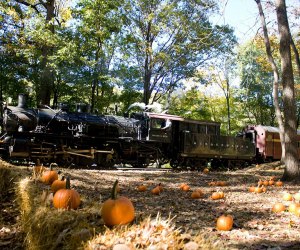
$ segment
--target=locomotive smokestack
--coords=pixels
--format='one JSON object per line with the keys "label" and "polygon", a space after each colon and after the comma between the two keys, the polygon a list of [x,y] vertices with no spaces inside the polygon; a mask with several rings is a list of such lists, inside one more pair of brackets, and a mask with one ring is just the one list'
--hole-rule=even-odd
{"label": "locomotive smokestack", "polygon": [[25,94],[19,94],[18,97],[18,106],[16,107],[22,108],[26,108],[27,106],[27,95]]}

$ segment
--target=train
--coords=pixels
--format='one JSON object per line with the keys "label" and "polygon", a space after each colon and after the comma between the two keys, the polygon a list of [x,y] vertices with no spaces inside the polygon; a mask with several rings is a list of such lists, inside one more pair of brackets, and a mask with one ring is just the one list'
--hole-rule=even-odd
{"label": "train", "polygon": [[221,135],[219,122],[188,119],[180,116],[163,113],[156,113],[149,110],[141,110],[137,112],[130,110],[123,115],[107,115],[90,113],[88,105],[81,103],[75,105],[76,109],[71,111],[69,105],[61,104],[55,109],[48,106],[33,108],[27,107],[26,94],[19,94],[17,106],[7,105],[3,106],[2,128],[0,140],[0,154],[3,159],[45,163],[54,162],[63,166],[93,166],[97,168],[111,168],[116,165],[129,165],[135,168],[145,168],[151,165],[159,167],[167,165],[174,169],[184,168],[200,170],[208,166],[229,168],[246,166],[258,160],[271,160],[271,156],[265,153],[261,143],[258,139],[262,132],[261,130],[257,131],[258,126],[246,126],[238,136],[229,136]]}

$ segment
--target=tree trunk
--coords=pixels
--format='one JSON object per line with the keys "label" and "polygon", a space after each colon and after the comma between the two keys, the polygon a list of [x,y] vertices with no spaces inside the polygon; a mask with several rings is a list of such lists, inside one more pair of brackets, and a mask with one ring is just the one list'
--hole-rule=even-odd
{"label": "tree trunk", "polygon": [[[47,45],[44,45],[42,49],[42,57],[41,68],[42,72],[41,73],[40,82],[37,95],[37,103],[43,104],[46,105],[50,105],[50,101],[52,92],[52,89],[54,85],[54,74],[52,69],[48,64],[48,57],[53,53],[52,49]],[[45,4],[46,9],[47,13],[46,16],[46,20],[47,26],[54,17],[55,15],[54,12],[54,6],[55,0],[48,0]],[[52,23],[50,26],[50,30],[54,35],[54,27]]]}
{"label": "tree trunk", "polygon": [[296,107],[295,103],[294,82],[291,53],[291,39],[286,9],[285,0],[276,0],[276,10],[278,25],[280,44],[281,68],[282,74],[283,96],[283,109],[285,121],[284,127],[285,129],[285,144],[286,148],[285,163],[286,167],[284,173],[283,180],[292,180],[296,179],[300,177],[298,156],[297,139],[297,126]]}
{"label": "tree trunk", "polygon": [[98,81],[95,76],[94,79],[92,81],[91,96],[91,111],[93,114],[95,107],[95,103],[96,89],[98,85]]}
{"label": "tree trunk", "polygon": [[143,101],[145,104],[145,105],[149,104],[149,101],[151,96],[151,92],[150,85],[151,87],[152,68],[152,44],[153,42],[151,38],[151,22],[148,22],[146,33],[146,41],[145,54],[144,73],[144,90]]}
{"label": "tree trunk", "polygon": [[144,90],[143,101],[145,104],[145,105],[149,104],[150,96],[150,86],[151,76],[151,72],[149,72],[149,69],[146,69],[148,63],[146,61],[145,63],[145,67],[144,84]]}
{"label": "tree trunk", "polygon": [[229,80],[227,76],[226,78],[226,84],[227,92],[226,90],[227,94],[225,95],[226,99],[227,109],[228,125],[228,135],[231,135],[231,124],[230,109],[230,91]]}
{"label": "tree trunk", "polygon": [[284,124],[280,108],[278,92],[279,82],[279,73],[278,68],[272,55],[271,48],[271,46],[268,34],[265,18],[260,0],[255,0],[258,6],[262,27],[263,29],[264,39],[268,61],[270,62],[273,72],[274,79],[273,86],[273,99],[275,111],[275,113],[279,127],[279,132],[282,150],[282,157],[281,161],[284,162],[286,149],[285,147]]}

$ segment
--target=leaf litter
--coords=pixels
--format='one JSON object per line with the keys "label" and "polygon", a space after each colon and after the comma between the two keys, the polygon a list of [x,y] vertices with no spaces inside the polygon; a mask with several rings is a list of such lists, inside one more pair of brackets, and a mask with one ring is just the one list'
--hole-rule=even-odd
{"label": "leaf litter", "polygon": [[[283,170],[278,163],[273,164],[264,164],[259,167],[253,166],[235,171],[212,171],[206,174],[193,171],[159,171],[155,169],[146,171],[132,170],[123,171],[117,170],[111,170],[61,169],[63,175],[71,175],[72,187],[81,194],[83,201],[83,206],[91,202],[102,202],[110,197],[111,189],[114,181],[118,178],[120,185],[120,194],[129,197],[135,206],[136,214],[136,219],[131,227],[137,231],[142,230],[136,226],[151,218],[157,218],[158,213],[162,220],[172,217],[171,231],[182,237],[186,235],[193,237],[200,235],[208,235],[215,241],[230,249],[300,249],[299,233],[300,225],[300,218],[286,211],[278,214],[271,213],[272,206],[277,202],[283,202],[287,207],[291,202],[281,200],[283,192],[289,192],[293,194],[300,190],[300,185],[285,183],[283,187],[268,186],[265,193],[256,194],[248,191],[251,185],[256,186],[259,179],[267,179],[272,176],[281,177]],[[222,214],[231,214],[234,219],[233,230],[226,232],[215,230],[216,219]],[[225,192],[225,200],[211,200],[210,195],[217,190]],[[202,189],[204,197],[196,200],[190,198],[191,192],[196,189]],[[151,195],[151,189],[160,183],[163,187],[163,191],[157,196]],[[209,181],[227,181],[227,186],[220,187],[210,186]],[[187,193],[179,189],[180,183],[186,183],[192,188]],[[147,191],[138,193],[136,187],[142,183],[147,186]],[[5,232],[7,224],[4,217],[0,232]],[[162,249],[168,249],[168,242],[162,242]],[[9,238],[0,239],[0,244],[13,239]],[[140,244],[142,250],[145,245],[142,236]],[[197,242],[198,249],[204,249]],[[20,227],[15,221],[15,229]],[[119,235],[125,234],[124,231],[119,231]],[[189,240],[190,244],[192,250],[193,241]],[[126,241],[122,241],[117,244],[126,244]],[[8,230],[15,231],[11,226]],[[158,237],[157,233],[151,237]],[[182,249],[188,246],[182,245]],[[91,241],[90,246],[95,243]],[[108,235],[113,234],[108,231]],[[11,203],[15,202],[12,198]]]}

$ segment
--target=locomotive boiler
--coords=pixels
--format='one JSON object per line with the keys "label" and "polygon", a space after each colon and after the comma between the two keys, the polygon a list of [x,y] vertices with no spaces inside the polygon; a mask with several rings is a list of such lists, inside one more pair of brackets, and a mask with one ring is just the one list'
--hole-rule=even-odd
{"label": "locomotive boiler", "polygon": [[255,146],[250,140],[240,137],[224,136],[220,134],[220,123],[216,122],[187,119],[176,115],[152,113],[143,111],[137,112],[132,112],[125,116],[91,114],[87,105],[77,103],[75,111],[70,111],[67,106],[61,105],[57,110],[46,106],[42,108],[28,108],[26,104],[25,95],[19,95],[18,106],[4,106],[3,111],[3,128],[0,147],[2,157],[10,159],[24,159],[35,162],[56,162],[63,165],[93,165],[106,168],[118,164],[129,164],[134,167],[146,167],[153,162],[158,166],[169,162],[172,168],[184,168],[199,169],[205,167],[208,162],[217,166],[229,166],[244,165],[252,161],[255,156]]}

